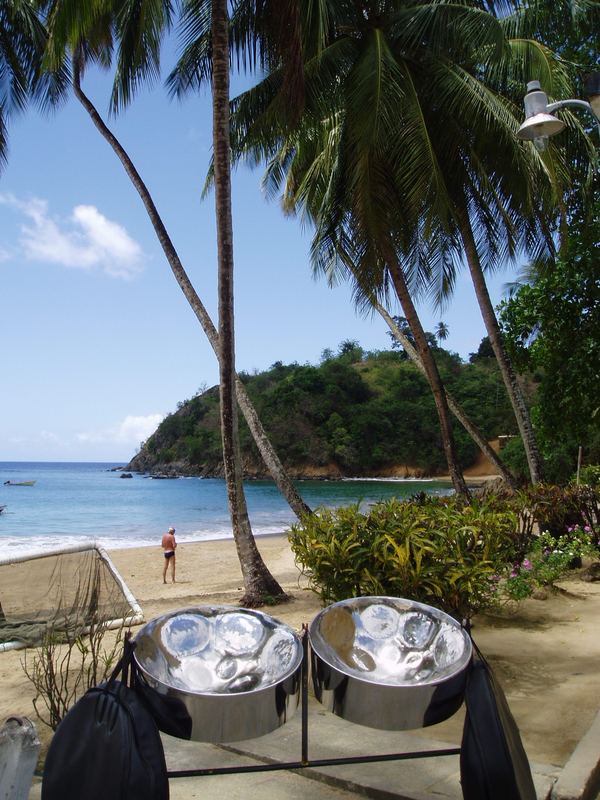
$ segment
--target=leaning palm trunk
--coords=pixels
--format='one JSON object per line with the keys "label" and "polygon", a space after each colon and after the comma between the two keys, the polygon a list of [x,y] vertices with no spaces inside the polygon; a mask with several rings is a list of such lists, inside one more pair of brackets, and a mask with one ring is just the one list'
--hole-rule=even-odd
{"label": "leaning palm trunk", "polygon": [[543,466],[529,414],[521,388],[503,343],[501,334],[487,288],[468,213],[463,209],[458,208],[457,213],[458,223],[468,265],[482,316],[515,416],[525,449],[532,484],[540,483],[543,478]]}
{"label": "leaning palm trunk", "polygon": [[[219,338],[218,333],[188,277],[151,196],[146,186],[130,158],[118,140],[106,125],[97,110],[81,88],[79,60],[76,56],[73,60],[73,87],[75,95],[84,108],[103,137],[109,144],[121,162],[128,176],[141,198],[161,246],[174,275],[187,300],[199,321],[217,357],[219,356]],[[259,451],[276,485],[294,512],[298,517],[311,512],[310,507],[303,501],[285,470],[266,433],[241,380],[236,375],[236,394],[238,403]]]}
{"label": "leaning palm trunk", "polygon": [[219,355],[220,383],[220,412],[224,470],[233,532],[244,580],[245,592],[242,603],[249,606],[261,604],[266,595],[283,597],[283,591],[266,567],[258,550],[251,530],[243,487],[235,395],[235,375],[233,265],[233,227],[232,223],[229,124],[229,57],[227,0],[212,0],[212,87],[214,176],[218,261]]}
{"label": "leaning palm trunk", "polygon": [[[445,390],[448,407],[483,453],[495,467],[507,485],[513,489],[517,488],[514,478],[493,449],[480,429],[469,419],[460,406],[448,392]],[[413,363],[427,378],[426,372],[417,352],[409,340],[395,323],[393,318],[379,302],[375,301],[374,306],[387,323],[394,337],[398,340]]]}
{"label": "leaning palm trunk", "polygon": [[399,300],[415,341],[416,348],[432,391],[440,424],[443,447],[452,483],[457,495],[468,501],[469,492],[457,458],[448,405],[444,388],[437,366],[427,342],[423,328],[413,303],[401,268],[396,258],[392,256],[388,261],[388,269]]}

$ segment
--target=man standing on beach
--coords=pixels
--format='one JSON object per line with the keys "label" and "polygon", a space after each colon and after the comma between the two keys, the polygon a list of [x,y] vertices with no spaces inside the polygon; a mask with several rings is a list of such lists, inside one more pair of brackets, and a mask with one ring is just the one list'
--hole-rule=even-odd
{"label": "man standing on beach", "polygon": [[166,575],[170,563],[171,569],[172,582],[175,583],[175,565],[176,559],[175,552],[177,545],[175,538],[175,529],[171,526],[166,534],[163,535],[161,544],[164,554],[163,583],[167,584]]}

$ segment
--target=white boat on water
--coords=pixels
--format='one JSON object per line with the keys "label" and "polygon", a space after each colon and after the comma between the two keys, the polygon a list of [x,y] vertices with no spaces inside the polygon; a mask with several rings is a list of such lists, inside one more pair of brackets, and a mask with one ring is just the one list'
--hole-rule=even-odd
{"label": "white boat on water", "polygon": [[5,510],[6,506],[7,505],[0,505],[0,514]]}
{"label": "white boat on water", "polygon": [[14,481],[8,480],[4,482],[5,487],[6,486],[34,486],[36,482],[35,480],[27,481]]}

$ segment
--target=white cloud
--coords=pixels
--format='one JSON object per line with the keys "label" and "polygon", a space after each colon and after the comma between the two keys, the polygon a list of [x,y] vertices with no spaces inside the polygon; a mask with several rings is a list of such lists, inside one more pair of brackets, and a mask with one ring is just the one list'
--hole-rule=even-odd
{"label": "white cloud", "polygon": [[45,442],[49,443],[53,443],[60,444],[60,439],[56,434],[52,432],[44,430],[40,432],[40,439]]}
{"label": "white cloud", "polygon": [[115,426],[101,430],[81,433],[77,434],[77,440],[82,443],[105,443],[110,442],[137,446],[154,432],[164,418],[165,414],[151,414],[146,416],[136,416],[130,415]]}
{"label": "white cloud", "polygon": [[80,269],[100,269],[110,276],[127,279],[134,277],[141,269],[142,250],[136,241],[131,238],[124,227],[104,216],[96,207],[88,205],[77,205],[68,220],[57,220],[49,214],[47,201],[37,198],[23,201],[10,194],[0,194],[0,202],[19,210],[29,221],[21,225],[21,237],[20,242],[26,257],[32,260],[49,262]]}

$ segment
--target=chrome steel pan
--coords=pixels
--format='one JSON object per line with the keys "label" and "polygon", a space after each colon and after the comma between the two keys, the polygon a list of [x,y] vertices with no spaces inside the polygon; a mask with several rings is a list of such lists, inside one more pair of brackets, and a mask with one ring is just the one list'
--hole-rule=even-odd
{"label": "chrome steel pan", "polygon": [[388,597],[359,597],[338,602],[321,611],[309,627],[313,684],[316,698],[337,715],[347,720],[370,727],[388,730],[401,730],[419,728],[438,723],[452,715],[461,706],[472,649],[470,638],[457,622],[442,611],[410,600]]}
{"label": "chrome steel pan", "polygon": [[[300,638],[291,628],[260,612],[231,606],[210,606],[191,607],[172,612],[148,622],[136,636],[135,659],[141,675],[141,682],[162,697],[162,708],[171,707],[178,720],[184,719],[185,738],[207,742],[229,742],[258,737],[277,728],[293,715],[299,703],[300,679],[303,653]],[[167,725],[160,728],[173,733]]]}

